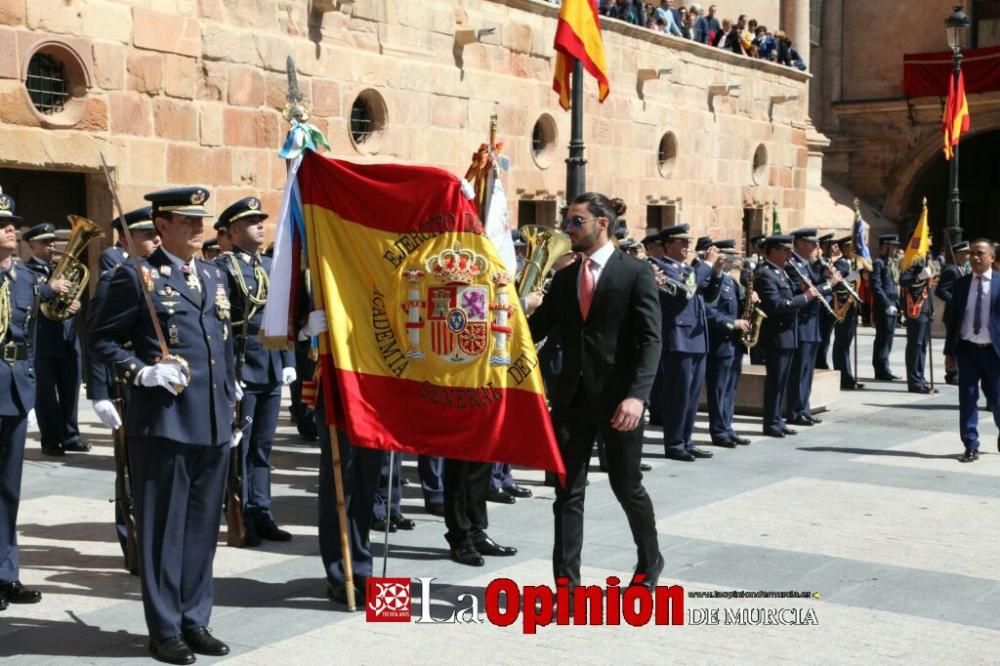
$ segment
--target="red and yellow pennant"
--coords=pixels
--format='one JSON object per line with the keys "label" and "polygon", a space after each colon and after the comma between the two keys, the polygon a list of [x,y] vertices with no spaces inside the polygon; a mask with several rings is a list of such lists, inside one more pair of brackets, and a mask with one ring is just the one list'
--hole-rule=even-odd
{"label": "red and yellow pennant", "polygon": [[463,195],[459,178],[436,168],[395,165],[360,165],[306,153],[298,173],[308,261],[311,272],[314,307],[326,309],[329,331],[319,339],[323,367],[324,393],[337,421],[355,445],[478,461],[500,461],[564,473],[549,416],[535,349],[512,280],[493,245],[486,238],[474,204]]}
{"label": "red and yellow pennant", "polygon": [[563,0],[560,11],[553,48],[557,51],[553,84],[553,89],[559,94],[560,104],[564,110],[569,110],[571,105],[571,74],[576,60],[580,60],[586,70],[597,79],[599,88],[599,101],[603,102],[610,92],[604,50],[599,21],[596,0]]}
{"label": "red and yellow pennant", "polygon": [[956,83],[955,76],[953,72],[949,81],[949,91],[942,123],[942,128],[944,135],[944,152],[946,160],[950,160],[954,154],[954,150],[959,144],[962,135],[970,130],[970,117],[964,82],[964,74],[960,72]]}

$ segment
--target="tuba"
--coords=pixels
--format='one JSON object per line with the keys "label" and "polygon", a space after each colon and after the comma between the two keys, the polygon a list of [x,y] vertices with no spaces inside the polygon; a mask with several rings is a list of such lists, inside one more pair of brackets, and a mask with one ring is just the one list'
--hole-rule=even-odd
{"label": "tuba", "polygon": [[757,266],[756,262],[748,258],[743,261],[743,266],[748,272],[748,282],[745,292],[745,304],[741,318],[750,322],[750,331],[740,334],[740,340],[748,351],[757,345],[763,321],[767,316],[765,312],[753,302],[754,284]]}
{"label": "tuba", "polygon": [[69,306],[80,297],[88,283],[89,271],[79,258],[86,246],[94,239],[103,234],[100,227],[95,223],[81,216],[68,215],[72,231],[69,240],[49,278],[50,281],[59,278],[67,279],[71,284],[70,290],[65,294],[58,295],[55,300],[43,302],[40,307],[43,314],[52,321],[63,321],[74,315],[69,312]]}
{"label": "tuba", "polygon": [[515,282],[519,298],[524,298],[533,291],[542,287],[549,272],[557,259],[570,251],[572,243],[566,234],[556,229],[537,225],[528,225],[518,228],[526,244],[525,261],[523,269]]}

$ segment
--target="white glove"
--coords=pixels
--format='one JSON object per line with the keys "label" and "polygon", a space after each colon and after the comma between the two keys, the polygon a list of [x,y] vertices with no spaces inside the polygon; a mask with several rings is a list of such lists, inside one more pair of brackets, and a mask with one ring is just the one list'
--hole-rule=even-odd
{"label": "white glove", "polygon": [[930,268],[925,266],[920,273],[918,277],[922,280],[928,280],[931,276],[931,272]]}
{"label": "white glove", "polygon": [[102,399],[103,400],[92,401],[92,407],[94,411],[103,425],[108,428],[114,430],[121,427],[122,423],[117,410],[111,400]]}
{"label": "white glove", "polygon": [[287,386],[296,381],[297,377],[297,373],[295,368],[291,367],[287,367],[282,369],[282,385]]}
{"label": "white glove", "polygon": [[234,427],[231,441],[230,445],[230,449],[238,447],[243,437],[243,432],[239,429]]}
{"label": "white glove", "polygon": [[860,278],[858,270],[851,270],[845,277],[846,281],[855,282]]}
{"label": "white glove", "polygon": [[328,330],[326,315],[325,310],[314,310],[309,313],[305,326],[301,329],[300,336],[304,339],[318,335]]}
{"label": "white glove", "polygon": [[37,417],[34,409],[31,409],[27,415],[27,424],[28,428],[37,428]]}
{"label": "white glove", "polygon": [[241,382],[237,381],[234,384],[235,401],[237,402],[241,401],[244,394],[243,386]]}
{"label": "white glove", "polygon": [[461,178],[461,183],[460,188],[463,195],[469,200],[473,200],[475,196],[475,189],[472,183],[465,178]]}
{"label": "white glove", "polygon": [[887,314],[891,316],[896,316],[898,313],[898,308],[895,306],[890,306],[886,311]]}
{"label": "white glove", "polygon": [[185,387],[188,383],[188,379],[181,369],[180,365],[170,358],[159,363],[145,367],[138,372],[135,379],[135,384],[147,387],[162,387],[175,396],[179,393],[175,386]]}

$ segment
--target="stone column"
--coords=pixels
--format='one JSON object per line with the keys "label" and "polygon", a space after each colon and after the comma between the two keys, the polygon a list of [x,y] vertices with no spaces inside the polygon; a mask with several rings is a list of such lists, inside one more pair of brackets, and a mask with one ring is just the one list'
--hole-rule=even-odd
{"label": "stone column", "polygon": [[793,47],[799,52],[809,65],[810,53],[810,13],[809,0],[782,0],[781,11],[782,23],[781,27],[792,41]]}

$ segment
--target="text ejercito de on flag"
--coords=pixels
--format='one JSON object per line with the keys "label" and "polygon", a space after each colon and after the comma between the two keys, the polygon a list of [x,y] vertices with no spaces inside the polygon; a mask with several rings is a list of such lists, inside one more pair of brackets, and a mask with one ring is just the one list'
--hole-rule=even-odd
{"label": "text ejercito de on flag", "polygon": [[329,330],[319,341],[325,380],[333,379],[337,387],[323,384],[329,405],[355,445],[479,461],[500,461],[564,473],[549,416],[536,352],[510,276],[494,246],[485,235],[474,205],[463,195],[459,178],[436,168],[396,165],[360,165],[323,157],[310,151],[305,154],[297,175],[314,306],[326,310]]}
{"label": "text ejercito de on flag", "polygon": [[597,79],[599,88],[599,101],[603,102],[609,93],[608,71],[606,63],[597,9],[596,0],[563,0],[559,16],[554,43],[556,55],[553,89],[559,94],[560,104],[564,110],[569,110],[571,105],[571,75],[575,61],[580,59],[585,70]]}

